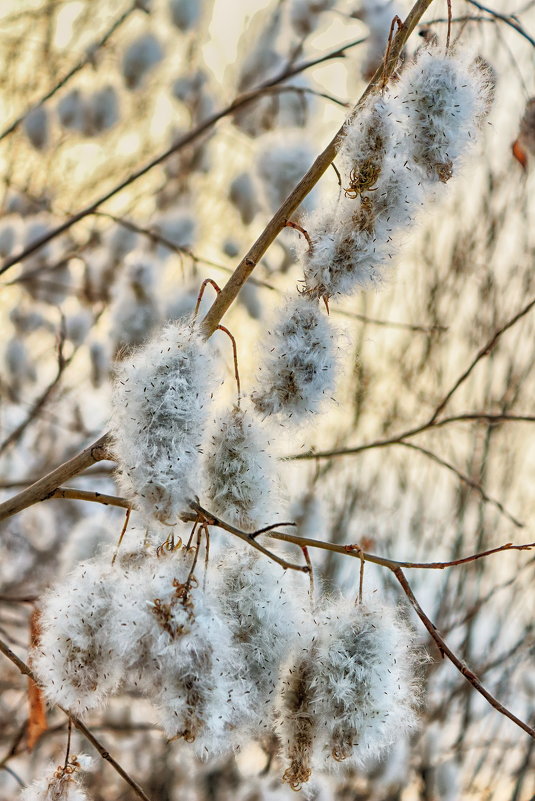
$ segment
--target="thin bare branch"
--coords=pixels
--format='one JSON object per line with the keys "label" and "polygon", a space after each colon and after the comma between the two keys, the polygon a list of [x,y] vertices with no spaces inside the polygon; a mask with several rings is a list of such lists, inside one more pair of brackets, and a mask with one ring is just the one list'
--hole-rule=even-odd
{"label": "thin bare branch", "polygon": [[431,423],[435,421],[453,396],[468,377],[479,362],[491,353],[501,336],[532,310],[535,306],[535,297],[532,300],[495,332],[488,342],[480,349],[465,371],[461,374],[436,408],[429,421]]}
{"label": "thin bare branch", "polygon": [[[229,105],[208,117],[200,124],[174,142],[170,147],[135,171],[99,198],[39,238],[19,253],[7,259],[0,268],[0,275],[4,273],[12,266],[23,261],[46,244],[68,230],[82,219],[93,214],[106,202],[168,159],[172,155],[189,145],[209,130],[219,121],[251,103],[277,85],[299,73],[324,61],[340,57],[347,50],[361,43],[362,40],[357,40],[345,46],[323,56],[290,69],[285,69],[274,78],[264,82],[257,87],[236,97]],[[419,0],[419,4],[429,5],[432,0]]]}
{"label": "thin bare branch", "polygon": [[[74,725],[94,747],[103,759],[109,763],[112,767],[124,780],[133,790],[137,796],[145,801],[151,801],[140,786],[115,759],[104,746],[86,726],[76,717],[67,710],[62,707],[57,705],[68,717]],[[0,640],[0,650],[18,669],[20,673],[28,677],[38,684],[38,680],[29,666],[12,651],[7,644]]]}
{"label": "thin bare branch", "polygon": [[440,633],[432,622],[422,610],[401,568],[397,567],[392,571],[399,582],[416,613],[435,642],[442,656],[446,656],[467,680],[488,702],[491,706],[503,715],[508,718],[533,738],[535,738],[535,729],[520,719],[498,701],[482,684],[476,675],[470,669],[449,647]]}
{"label": "thin bare branch", "polygon": [[105,46],[109,40],[137,8],[139,8],[139,4],[136,0],[114,21],[110,27],[101,38],[86,49],[85,54],[46,94],[32,104],[18,117],[9,124],[0,134],[0,141],[4,139],[18,128],[30,112],[40,107],[60,90],[78,73],[89,64],[93,64],[97,52]]}
{"label": "thin bare branch", "polygon": [[527,32],[516,18],[502,14],[501,13],[483,5],[475,0],[465,0],[471,5],[476,8],[489,14],[496,19],[501,21],[512,28],[529,42],[535,48],[535,39],[529,34]]}

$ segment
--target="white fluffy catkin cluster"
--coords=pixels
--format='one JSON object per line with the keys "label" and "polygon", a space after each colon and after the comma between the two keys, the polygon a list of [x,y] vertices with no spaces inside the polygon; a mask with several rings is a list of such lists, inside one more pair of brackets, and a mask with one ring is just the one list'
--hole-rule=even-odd
{"label": "white fluffy catkin cluster", "polygon": [[173,553],[165,553],[158,557],[148,557],[129,566],[123,561],[114,599],[114,627],[118,651],[130,686],[134,684],[151,700],[157,709],[160,722],[168,738],[179,737],[195,744],[195,751],[200,756],[213,756],[230,747],[224,736],[243,703],[239,683],[235,681],[236,660],[233,655],[230,630],[219,611],[218,602],[209,586],[203,588],[191,574],[192,553],[183,549]]}
{"label": "white fluffy catkin cluster", "polygon": [[408,125],[408,147],[410,157],[423,172],[426,180],[447,182],[452,175],[455,165],[475,140],[479,124],[488,108],[489,98],[489,84],[481,66],[458,54],[451,56],[440,56],[434,49],[422,51],[415,63],[403,71],[397,91],[402,102]]}
{"label": "white fluffy catkin cluster", "polygon": [[85,770],[91,767],[92,759],[85,755],[71,756],[66,764],[56,767],[50,766],[48,775],[36,780],[22,791],[18,797],[20,801],[88,801],[89,798],[80,782],[78,773],[80,769]]}
{"label": "white fluffy catkin cluster", "polygon": [[352,294],[358,289],[379,282],[398,251],[401,239],[413,222],[416,214],[423,202],[423,191],[418,173],[409,164],[400,137],[400,106],[393,100],[381,100],[372,102],[362,115],[347,127],[345,140],[341,150],[341,162],[346,173],[345,195],[324,211],[312,216],[307,224],[311,232],[312,246],[304,258],[305,288],[314,295],[327,298]]}
{"label": "white fluffy catkin cluster", "polygon": [[251,397],[258,412],[263,415],[280,414],[299,423],[311,413],[317,412],[322,401],[330,396],[334,389],[336,357],[335,337],[328,318],[320,309],[316,300],[302,294],[288,299],[278,314],[275,324],[266,336],[263,359],[257,378],[257,386]]}
{"label": "white fluffy catkin cluster", "polygon": [[387,267],[397,254],[402,239],[410,228],[433,182],[446,181],[451,177],[454,167],[475,137],[479,125],[488,106],[488,90],[482,69],[464,58],[438,55],[435,49],[422,49],[414,64],[407,68],[393,89],[395,96],[371,100],[347,127],[340,153],[345,182],[345,196],[311,217],[307,223],[312,239],[312,246],[304,258],[305,288],[313,295],[327,298],[338,295],[346,295],[381,280]]}
{"label": "white fluffy catkin cluster", "polygon": [[346,598],[329,603],[319,614],[316,628],[311,630],[308,643],[303,643],[290,662],[282,687],[279,714],[281,739],[288,763],[284,778],[295,789],[308,780],[313,769],[334,770],[340,762],[359,767],[367,758],[379,755],[399,737],[416,725],[415,708],[419,699],[415,687],[418,661],[413,634],[396,609],[377,605],[355,605]]}
{"label": "white fluffy catkin cluster", "polygon": [[113,643],[114,634],[109,619],[112,606],[113,583],[100,561],[92,560],[79,564],[70,575],[47,594],[42,603],[40,620],[41,632],[39,645],[33,652],[32,665],[37,677],[44,686],[46,698],[52,703],[60,704],[76,715],[82,714],[101,705],[109,694],[117,688],[122,677],[121,666],[116,658]]}
{"label": "white fluffy catkin cluster", "polygon": [[174,521],[198,492],[201,483],[200,462],[204,427],[206,423],[211,396],[217,383],[214,361],[208,346],[188,318],[167,325],[154,339],[133,353],[118,367],[113,394],[112,430],[114,438],[114,452],[118,462],[123,490],[148,519],[155,518],[162,522]]}
{"label": "white fluffy catkin cluster", "polygon": [[285,662],[302,620],[306,615],[306,599],[300,588],[271,561],[252,552],[229,550],[217,565],[216,591],[222,613],[231,632],[233,646],[236,650],[237,662],[235,680],[241,683],[245,704],[241,719],[237,719],[233,738],[236,748],[249,740],[270,734],[274,724],[274,712],[281,666]]}
{"label": "white fluffy catkin cluster", "polygon": [[269,443],[260,423],[252,412],[235,407],[217,419],[208,450],[206,462],[207,494],[210,510],[227,522],[243,530],[252,532],[269,523],[270,513],[273,506],[274,484],[274,469]]}

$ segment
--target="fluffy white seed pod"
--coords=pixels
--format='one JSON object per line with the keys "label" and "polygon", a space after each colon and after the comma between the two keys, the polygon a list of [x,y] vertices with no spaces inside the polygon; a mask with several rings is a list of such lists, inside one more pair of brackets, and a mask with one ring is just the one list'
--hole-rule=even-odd
{"label": "fluffy white seed pod", "polygon": [[147,518],[155,518],[161,521],[174,521],[200,489],[200,452],[212,394],[218,382],[210,348],[187,319],[168,325],[153,339],[130,355],[118,369],[114,388],[112,426],[115,442],[114,449],[120,469],[120,482],[127,496],[132,498]]}
{"label": "fluffy white seed pod", "polygon": [[61,124],[65,129],[82,131],[84,125],[84,121],[86,117],[86,104],[82,94],[79,89],[74,89],[65,95],[59,102],[57,106],[57,113]]}
{"label": "fluffy white seed pod", "polygon": [[148,73],[162,60],[164,53],[159,40],[153,33],[146,33],[134,40],[126,49],[123,54],[122,63],[121,67],[126,86],[130,89],[137,89],[142,85]]}
{"label": "fluffy white seed pod", "polygon": [[319,15],[323,12],[332,8],[335,4],[336,0],[292,0],[289,9],[289,17],[291,25],[298,36],[303,37],[308,36],[317,26],[319,22]]}
{"label": "fluffy white seed pod", "polygon": [[92,758],[83,754],[70,756],[67,766],[61,765],[55,768],[50,764],[44,777],[36,780],[22,791],[18,798],[22,801],[89,801],[89,798],[80,782],[79,771],[90,769],[93,762]]}
{"label": "fluffy white seed pod", "polygon": [[78,565],[68,577],[49,592],[43,600],[42,607],[40,640],[32,655],[32,664],[36,674],[43,686],[46,698],[52,703],[57,703],[78,715],[100,706],[111,692],[117,688],[122,677],[122,667],[113,645],[113,633],[110,629],[108,617],[111,609],[113,585],[108,574],[108,562],[93,560]]}
{"label": "fluffy white seed pod", "polygon": [[369,29],[369,34],[364,58],[361,68],[362,74],[365,80],[370,80],[384,57],[386,50],[392,22],[395,16],[403,18],[403,14],[398,4],[393,0],[362,0],[358,16],[362,19]]}
{"label": "fluffy white seed pod", "polygon": [[[309,168],[314,160],[314,153],[309,143],[303,140],[302,134],[291,134],[285,130],[284,134],[276,133],[267,135],[263,138],[261,147],[256,160],[256,169],[261,181],[267,206],[273,213],[277,210]],[[314,207],[314,193],[309,193],[301,205],[301,209],[310,210]]]}
{"label": "fluffy white seed pod", "polygon": [[488,107],[488,89],[482,69],[462,55],[448,56],[439,55],[435,49],[421,51],[416,61],[403,72],[397,90],[407,117],[409,132],[408,146],[411,156],[428,180],[447,182],[453,173],[454,165],[475,141],[480,122]]}
{"label": "fluffy white seed pod", "polygon": [[249,225],[256,215],[258,208],[255,185],[251,176],[248,172],[242,172],[233,179],[229,188],[229,199],[238,211],[244,225]]}
{"label": "fluffy white seed pod", "polygon": [[386,157],[396,146],[400,137],[400,120],[402,116],[401,106],[395,98],[384,97],[372,98],[346,126],[343,140],[337,158],[343,177],[347,182],[344,186],[349,194],[356,195],[370,189],[377,183]]}
{"label": "fluffy white seed pod", "polygon": [[226,732],[236,718],[236,703],[240,707],[244,704],[241,682],[235,678],[237,661],[232,648],[230,630],[220,612],[215,596],[190,575],[194,551],[181,550],[170,553],[165,552],[158,558],[152,556],[126,567],[122,563],[123,578],[117,580],[114,601],[114,627],[117,632],[116,640],[130,683],[133,676],[138,686],[153,702],[158,710],[160,721],[168,737],[181,737],[194,744],[195,750],[200,757],[213,756],[231,748]]}
{"label": "fluffy white seed pod", "polygon": [[377,757],[416,725],[416,708],[419,698],[417,685],[419,661],[414,642],[414,633],[401,616],[398,609],[378,604],[354,604],[352,600],[343,599],[330,603],[319,617],[320,641],[316,666],[320,715],[324,721],[322,727],[322,747],[316,758],[330,769],[334,769],[338,761],[360,767],[367,758]]}
{"label": "fluffy white seed pod", "polygon": [[119,106],[117,93],[113,86],[106,86],[90,95],[87,101],[87,106],[85,120],[85,132],[90,135],[108,130],[116,124],[119,118]]}
{"label": "fluffy white seed pod", "polygon": [[317,301],[304,296],[296,296],[289,299],[279,312],[275,323],[267,333],[264,345],[264,352],[257,379],[257,386],[251,396],[257,411],[264,415],[279,414],[298,422],[317,411],[324,400],[330,396],[334,389],[337,357],[334,333],[329,320],[319,307]]}
{"label": "fluffy white seed pod", "polygon": [[414,644],[414,635],[397,610],[379,605],[355,605],[353,601],[342,599],[328,603],[318,616],[316,631],[312,638],[293,659],[282,685],[280,708],[280,734],[288,764],[284,779],[295,789],[308,780],[313,770],[336,770],[340,762],[360,768],[365,760],[379,756],[399,738],[416,726],[415,708],[418,702],[417,676],[419,661]]}
{"label": "fluffy white seed pod", "polygon": [[160,321],[161,317],[158,298],[156,291],[156,264],[144,254],[131,253],[127,258],[124,269],[112,290],[113,301],[110,307],[110,318],[111,326],[110,335],[116,355],[122,349],[138,345],[147,339]]}
{"label": "fluffy white seed pod", "polygon": [[217,565],[215,592],[238,653],[238,671],[235,678],[243,683],[246,700],[241,719],[237,719],[233,739],[237,748],[256,738],[269,734],[273,729],[274,704],[280,679],[280,670],[288,655],[301,627],[307,600],[302,588],[296,584],[294,575],[285,572],[271,560],[255,553],[232,549],[227,552]]}
{"label": "fluffy white seed pod", "polygon": [[371,191],[356,198],[343,197],[329,209],[319,212],[306,221],[306,226],[312,233],[312,247],[305,255],[304,271],[306,289],[315,295],[329,297],[352,294],[357,290],[381,281],[397,254],[402,241],[409,231],[423,203],[423,190],[417,173],[404,159],[403,152],[393,151],[383,162],[378,180]]}
{"label": "fluffy white seed pod", "polygon": [[224,520],[246,531],[253,531],[271,522],[274,512],[274,470],[270,447],[266,434],[252,412],[235,407],[217,419],[207,452],[206,466],[207,480],[207,496],[210,501],[210,509]]}
{"label": "fluffy white seed pod", "polygon": [[169,9],[172,22],[178,28],[184,32],[190,30],[198,24],[202,10],[202,0],[169,0]]}
{"label": "fluffy white seed pod", "polygon": [[319,728],[322,722],[319,715],[319,700],[315,664],[317,656],[317,634],[310,625],[302,632],[299,647],[295,649],[287,665],[280,685],[277,708],[278,714],[277,732],[280,738],[283,752],[287,765],[283,775],[283,780],[288,783],[293,790],[300,790],[302,785],[308,782],[311,777],[313,768],[313,754]]}
{"label": "fluffy white seed pod", "polygon": [[45,149],[49,140],[49,119],[47,110],[42,105],[30,111],[25,117],[23,123],[24,130],[33,147],[39,150]]}

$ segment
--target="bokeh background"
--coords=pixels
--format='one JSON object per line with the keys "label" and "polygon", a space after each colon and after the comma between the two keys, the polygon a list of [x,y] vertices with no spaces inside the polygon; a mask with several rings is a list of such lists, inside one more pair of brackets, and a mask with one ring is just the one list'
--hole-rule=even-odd
{"label": "bokeh background", "polygon": [[[5,499],[86,446],[106,429],[113,364],[165,322],[192,310],[201,281],[209,276],[221,284],[340,124],[384,52],[388,21],[410,6],[345,0],[323,4],[312,0],[180,2],[169,0],[3,0],[0,10],[0,255],[4,262],[105,195],[241,94],[291,70],[300,69],[236,113],[229,113],[38,250],[1,273],[0,486]],[[525,313],[497,338],[442,411],[441,418],[470,415],[405,436],[426,421],[485,344],[535,298],[534,256],[533,157],[523,165],[511,155],[527,100],[535,93],[535,3],[493,2],[492,8],[454,0],[452,38],[488,64],[495,82],[495,103],[471,156],[432,205],[425,209],[383,285],[330,308],[340,332],[342,374],[335,401],[305,430],[275,437],[282,488],[277,514],[297,521],[303,534],[342,543],[365,542],[368,550],[397,559],[444,561],[507,543],[534,540],[534,311]],[[535,794],[535,749],[529,737],[490,707],[437,650],[420,625],[421,645],[430,653],[420,731],[409,740],[401,740],[386,761],[337,780],[321,779],[295,797],[347,801],[454,801],[458,799],[529,801]],[[502,702],[531,725],[535,720],[533,554],[520,550],[443,571],[410,571],[411,584],[423,607],[451,645]],[[118,697],[89,722],[153,798],[160,800],[286,799],[292,795],[258,743],[230,763],[196,764],[183,743],[167,743],[145,701]],[[26,659],[33,600],[79,560],[120,535],[123,511],[73,500],[49,500],[3,523],[0,533],[0,635]],[[8,661],[0,663],[0,799],[6,801],[65,754],[66,723],[63,714],[50,711],[47,729],[30,752],[27,746],[27,687]],[[224,321],[236,336],[243,387],[248,392],[272,312],[300,278],[294,251],[300,233],[287,229],[277,238]],[[313,554],[320,589],[357,592],[358,561]],[[108,801],[131,798],[131,793],[106,765],[86,776],[91,797]],[[411,39],[408,56],[430,36],[446,41],[447,4],[436,1]],[[116,494],[112,463],[103,461],[71,481],[70,486]],[[402,600],[388,572],[366,566],[364,591]],[[305,204],[310,209],[339,189],[336,171],[329,169]],[[228,372],[229,399],[233,396],[231,351],[219,333],[213,339]],[[317,457],[313,454],[362,446],[357,453]]]}

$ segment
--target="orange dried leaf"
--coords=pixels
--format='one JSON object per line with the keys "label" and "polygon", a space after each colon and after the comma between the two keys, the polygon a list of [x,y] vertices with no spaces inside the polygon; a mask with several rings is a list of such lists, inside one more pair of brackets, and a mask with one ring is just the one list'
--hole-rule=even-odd
{"label": "orange dried leaf", "polygon": [[[30,677],[28,680],[28,691],[29,713],[27,732],[26,738],[28,750],[31,751],[40,737],[48,728],[46,716],[46,707],[42,692],[36,683]],[[39,614],[38,610],[33,610],[30,620],[30,636],[31,646],[34,647],[37,643],[40,635]]]}

